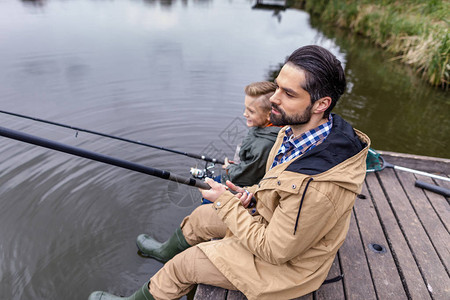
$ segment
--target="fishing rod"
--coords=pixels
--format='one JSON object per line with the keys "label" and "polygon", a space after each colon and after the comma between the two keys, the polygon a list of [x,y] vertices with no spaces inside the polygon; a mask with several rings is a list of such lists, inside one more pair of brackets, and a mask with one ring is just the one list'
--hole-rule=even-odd
{"label": "fishing rod", "polygon": [[116,166],[165,179],[207,190],[211,188],[208,184],[202,181],[174,174],[167,171],[151,168],[127,161],[108,156],[87,150],[71,146],[35,136],[2,127],[0,127],[0,136],[1,136],[28,143],[66,153],[104,163]]}
{"label": "fishing rod", "polygon": [[207,156],[170,149],[159,146],[144,143],[138,140],[132,140],[103,133],[81,128],[51,121],[37,118],[16,113],[0,110],[0,113],[31,120],[38,122],[44,123],[60,127],[67,128],[74,130],[78,132],[84,132],[96,135],[118,140],[139,145],[153,148],[178,154],[183,155],[194,158],[203,160],[207,162],[215,163],[225,165],[224,161],[213,158]]}
{"label": "fishing rod", "polygon": [[[28,143],[50,149],[101,162],[134,171],[158,177],[164,179],[206,190],[212,189],[210,185],[203,181],[174,174],[167,171],[157,169],[144,166],[134,163],[87,150],[56,142],[21,132],[2,127],[0,127],[0,136],[1,136]],[[255,197],[253,197],[248,207],[253,207],[256,203]],[[236,194],[239,192],[229,190],[232,194]]]}

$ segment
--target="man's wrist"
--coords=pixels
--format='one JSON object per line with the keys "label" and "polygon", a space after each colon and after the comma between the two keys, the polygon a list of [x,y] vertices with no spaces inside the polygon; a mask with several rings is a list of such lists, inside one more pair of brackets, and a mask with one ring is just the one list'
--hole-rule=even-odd
{"label": "man's wrist", "polygon": [[234,198],[234,196],[231,192],[227,191],[225,191],[214,201],[213,206],[215,210],[219,210],[225,206],[230,200]]}

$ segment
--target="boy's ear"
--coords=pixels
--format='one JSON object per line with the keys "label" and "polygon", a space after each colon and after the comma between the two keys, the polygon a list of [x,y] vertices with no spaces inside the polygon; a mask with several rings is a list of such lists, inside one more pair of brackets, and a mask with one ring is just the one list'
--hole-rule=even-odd
{"label": "boy's ear", "polygon": [[327,96],[316,101],[313,106],[313,112],[318,114],[323,113],[327,110],[330,105],[331,105],[332,101],[331,97]]}

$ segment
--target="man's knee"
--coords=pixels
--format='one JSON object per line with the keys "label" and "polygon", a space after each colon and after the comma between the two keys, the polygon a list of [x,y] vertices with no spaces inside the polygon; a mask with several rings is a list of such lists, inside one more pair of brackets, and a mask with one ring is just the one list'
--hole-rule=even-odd
{"label": "man's knee", "polygon": [[207,241],[213,238],[221,238],[225,236],[226,230],[227,228],[224,222],[218,217],[211,204],[205,204],[198,207],[188,216],[183,220],[180,226],[184,236],[187,242],[191,245],[195,245],[201,242]]}
{"label": "man's knee", "polygon": [[219,271],[199,247],[194,246],[177,255],[163,266],[150,280],[150,291],[156,299],[174,299],[186,294],[192,289],[194,285],[200,283],[222,287],[228,289],[236,289],[220,271]]}
{"label": "man's knee", "polygon": [[191,216],[193,216],[196,218],[204,218],[210,216],[211,214],[215,214],[215,213],[212,208],[212,204],[203,204],[194,209],[194,211],[192,211]]}

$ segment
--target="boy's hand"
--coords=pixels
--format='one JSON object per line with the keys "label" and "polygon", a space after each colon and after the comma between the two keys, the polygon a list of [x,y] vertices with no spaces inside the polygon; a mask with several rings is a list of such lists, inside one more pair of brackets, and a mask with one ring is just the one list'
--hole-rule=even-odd
{"label": "boy's hand", "polygon": [[224,169],[226,169],[230,164],[234,164],[234,161],[229,160],[227,157],[224,159],[225,164],[221,167]]}

